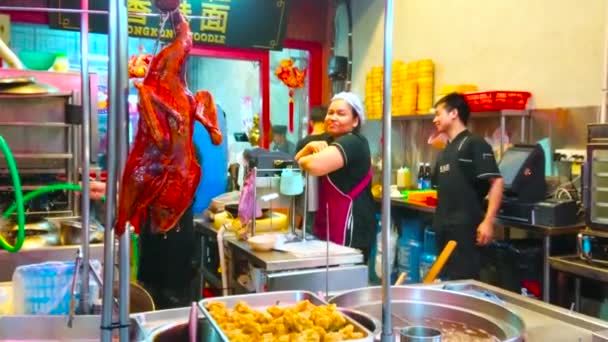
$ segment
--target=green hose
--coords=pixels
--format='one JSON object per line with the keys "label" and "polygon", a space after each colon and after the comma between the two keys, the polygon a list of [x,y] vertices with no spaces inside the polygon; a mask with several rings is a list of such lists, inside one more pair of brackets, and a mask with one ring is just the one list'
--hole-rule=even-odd
{"label": "green hose", "polygon": [[[21,184],[14,157],[4,138],[0,135],[0,149],[6,160],[13,184],[15,196],[15,202],[3,213],[2,217],[8,219],[16,210],[17,214],[17,221],[18,227],[15,245],[11,245],[4,237],[0,235],[0,247],[12,253],[18,252],[21,248],[25,239],[25,214],[24,203],[41,195],[47,193],[61,190],[66,191],[82,191],[81,185],[70,183],[62,183],[52,184],[35,190],[28,193],[24,196],[22,192]],[[132,232],[132,244],[133,256],[135,267],[133,267],[133,273],[136,277],[139,257],[139,252],[137,236]],[[105,202],[105,195],[100,199]]]}
{"label": "green hose", "polygon": [[[0,246],[10,252],[14,253],[20,250],[24,242],[25,236],[25,225],[24,202],[23,195],[21,189],[21,184],[14,158],[6,142],[2,136],[0,136],[0,149],[5,157],[12,180],[15,194],[15,203],[17,211],[17,218],[18,228],[16,241],[14,246],[10,245],[3,236],[0,236]],[[6,215],[5,218],[9,215]]]}

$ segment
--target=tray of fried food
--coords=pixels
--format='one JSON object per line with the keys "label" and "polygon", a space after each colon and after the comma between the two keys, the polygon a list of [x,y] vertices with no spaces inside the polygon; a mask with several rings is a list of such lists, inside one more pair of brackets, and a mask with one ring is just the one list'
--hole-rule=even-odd
{"label": "tray of fried food", "polygon": [[202,311],[224,341],[237,342],[259,341],[264,342],[334,342],[341,341],[364,342],[373,341],[373,336],[364,326],[339,312],[335,305],[328,304],[310,292],[302,291],[282,291],[275,292],[207,299],[199,302]]}

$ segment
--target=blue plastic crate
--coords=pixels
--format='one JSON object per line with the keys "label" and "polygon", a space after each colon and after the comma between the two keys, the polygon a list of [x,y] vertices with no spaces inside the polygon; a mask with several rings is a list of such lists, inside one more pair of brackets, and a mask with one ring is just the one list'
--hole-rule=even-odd
{"label": "blue plastic crate", "polygon": [[[66,262],[50,262],[21,266],[16,269],[12,278],[14,289],[14,293],[13,306],[16,314],[35,315],[65,315],[69,313],[70,291],[75,270],[74,261]],[[91,279],[90,284],[90,298],[92,299],[97,297],[99,293],[99,285]],[[98,275],[101,271],[101,266],[100,262],[92,259],[91,263]],[[80,288],[81,280],[78,278],[75,297],[77,301],[80,299]]]}

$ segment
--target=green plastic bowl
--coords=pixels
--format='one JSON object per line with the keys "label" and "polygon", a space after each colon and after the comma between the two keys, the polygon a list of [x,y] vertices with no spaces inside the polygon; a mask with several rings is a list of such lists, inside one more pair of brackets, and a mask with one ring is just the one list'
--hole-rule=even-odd
{"label": "green plastic bowl", "polygon": [[19,51],[18,56],[21,61],[26,68],[32,70],[46,70],[50,69],[53,65],[55,61],[56,57],[55,53],[46,52],[30,51]]}

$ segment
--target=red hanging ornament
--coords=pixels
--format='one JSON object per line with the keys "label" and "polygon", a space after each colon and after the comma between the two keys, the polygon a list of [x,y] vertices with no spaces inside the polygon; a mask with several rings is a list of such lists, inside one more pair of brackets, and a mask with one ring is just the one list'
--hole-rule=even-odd
{"label": "red hanging ornament", "polygon": [[280,63],[275,72],[276,77],[283,82],[289,89],[289,124],[288,128],[290,133],[293,133],[294,129],[294,106],[295,102],[294,97],[294,89],[301,88],[305,85],[306,69],[300,70],[294,66],[294,61],[291,59],[283,59]]}

